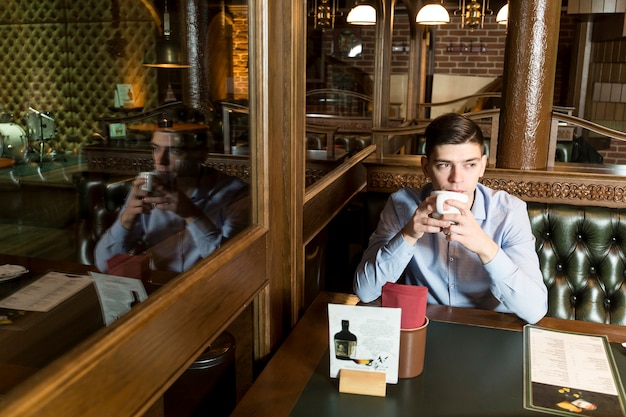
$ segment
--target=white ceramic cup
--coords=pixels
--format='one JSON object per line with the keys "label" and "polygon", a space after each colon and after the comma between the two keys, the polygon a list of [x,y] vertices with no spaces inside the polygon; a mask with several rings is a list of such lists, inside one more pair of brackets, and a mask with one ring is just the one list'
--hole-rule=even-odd
{"label": "white ceramic cup", "polygon": [[434,191],[430,194],[437,196],[436,203],[436,213],[433,213],[433,217],[437,218],[444,214],[460,214],[460,212],[457,208],[450,206],[445,211],[443,207],[444,203],[448,200],[457,200],[466,203],[468,202],[468,196],[465,194],[457,192],[449,191],[437,190],[439,191]]}
{"label": "white ceramic cup", "polygon": [[142,190],[146,190],[144,191],[152,192],[153,190],[153,179],[156,173],[152,172],[139,172],[139,177],[144,179],[145,183],[139,188]]}

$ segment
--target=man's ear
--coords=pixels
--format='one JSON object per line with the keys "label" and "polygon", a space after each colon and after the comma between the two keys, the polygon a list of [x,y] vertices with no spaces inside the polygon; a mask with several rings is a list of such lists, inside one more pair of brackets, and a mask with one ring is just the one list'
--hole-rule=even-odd
{"label": "man's ear", "polygon": [[429,178],[428,165],[428,159],[426,156],[422,156],[421,161],[421,165],[422,171],[425,177],[428,178]]}
{"label": "man's ear", "polygon": [[488,159],[486,155],[484,153],[481,158],[481,163],[482,167],[481,169],[480,176],[478,177],[482,178],[483,177],[488,163]]}

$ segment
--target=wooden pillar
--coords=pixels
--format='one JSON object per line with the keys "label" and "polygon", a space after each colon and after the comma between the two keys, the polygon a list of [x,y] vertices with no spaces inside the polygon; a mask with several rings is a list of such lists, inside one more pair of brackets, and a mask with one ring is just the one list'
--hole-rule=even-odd
{"label": "wooden pillar", "polygon": [[390,88],[391,62],[391,52],[394,16],[394,11],[396,0],[382,0],[377,8],[375,69],[374,74],[373,105],[373,112],[372,123],[374,127],[386,126],[388,123],[390,98],[389,94]]}
{"label": "wooden pillar", "polygon": [[407,10],[409,21],[410,32],[409,63],[406,104],[406,119],[409,120],[424,116],[419,114],[418,103],[423,101],[423,96],[424,88],[421,82],[421,76],[424,72],[423,48],[422,43],[423,27],[415,22],[415,17],[419,9],[418,5],[415,1],[405,0],[404,4]]}
{"label": "wooden pillar", "polygon": [[181,70],[185,71],[183,81],[183,101],[187,105],[202,112],[207,120],[210,121],[214,115],[214,111],[209,94],[209,85],[207,77],[207,61],[204,59],[206,47],[208,14],[208,9],[205,3],[201,0],[185,0],[181,2],[182,8],[182,22],[181,29],[183,36],[184,53],[191,68]]}
{"label": "wooden pillar", "polygon": [[503,104],[500,123],[500,135],[497,154],[497,167],[512,169],[546,169],[548,152],[558,43],[561,2],[552,0],[510,1],[503,81]]}

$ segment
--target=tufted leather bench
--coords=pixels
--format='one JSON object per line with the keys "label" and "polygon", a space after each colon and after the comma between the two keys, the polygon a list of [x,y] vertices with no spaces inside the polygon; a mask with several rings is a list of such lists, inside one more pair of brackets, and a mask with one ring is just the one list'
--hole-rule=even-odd
{"label": "tufted leather bench", "polygon": [[549,308],[548,315],[554,317],[626,325],[626,210],[597,207],[587,207],[559,204],[528,203],[528,211],[533,232],[536,238],[536,247],[544,280],[549,292]]}
{"label": "tufted leather bench", "polygon": [[132,177],[124,177],[84,173],[74,178],[78,193],[78,218],[76,224],[76,260],[82,264],[94,265],[94,252],[95,246],[101,236],[115,220],[120,209],[124,203],[126,197],[132,186]]}
{"label": "tufted leather bench", "polygon": [[[548,316],[567,319],[626,325],[626,209],[620,209],[528,202],[528,212],[532,229],[536,239],[536,248],[544,281],[548,289]],[[366,192],[364,200],[364,246],[377,225],[380,214],[388,197],[388,193],[376,192]]]}

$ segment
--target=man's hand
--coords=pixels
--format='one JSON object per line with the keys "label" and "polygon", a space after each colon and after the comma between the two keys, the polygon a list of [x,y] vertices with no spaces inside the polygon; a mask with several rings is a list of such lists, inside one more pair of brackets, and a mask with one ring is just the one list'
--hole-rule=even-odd
{"label": "man's hand", "polygon": [[173,212],[183,219],[189,224],[202,215],[202,211],[197,207],[185,193],[177,189],[172,189],[162,184],[156,184],[154,187],[154,191],[153,195],[147,196],[144,200],[145,203],[149,203],[154,209],[167,210]]}
{"label": "man's hand", "polygon": [[454,200],[448,200],[448,205],[455,207],[460,210],[460,214],[446,214],[441,217],[442,220],[448,220],[449,226],[440,230],[445,234],[448,241],[455,241],[459,243],[469,250],[477,254],[483,264],[489,263],[496,255],[499,250],[499,246],[486,234],[478,224],[469,207],[464,203]]}
{"label": "man's hand", "polygon": [[413,245],[426,233],[438,233],[443,229],[450,227],[450,221],[442,218],[436,219],[431,216],[436,210],[436,196],[429,196],[419,205],[411,219],[404,227],[401,232],[404,239],[409,244]]}
{"label": "man's hand", "polygon": [[143,213],[149,213],[153,207],[144,200],[148,194],[148,191],[140,189],[145,183],[145,179],[137,177],[133,182],[133,187],[127,198],[127,201],[120,218],[121,225],[128,230],[132,228],[137,216]]}

